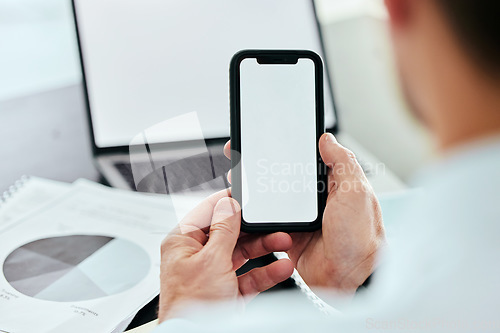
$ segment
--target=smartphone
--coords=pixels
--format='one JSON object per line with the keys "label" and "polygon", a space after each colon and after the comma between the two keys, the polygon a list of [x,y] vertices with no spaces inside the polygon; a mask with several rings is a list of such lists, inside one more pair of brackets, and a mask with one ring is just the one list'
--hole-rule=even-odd
{"label": "smartphone", "polygon": [[242,224],[241,229],[246,232],[259,232],[263,233],[281,231],[290,232],[313,231],[320,228],[328,191],[328,185],[326,168],[320,156],[318,146],[319,138],[325,131],[323,93],[323,66],[321,58],[315,52],[303,50],[243,50],[234,55],[230,65],[231,152],[232,167],[231,172],[232,196],[241,204]]}

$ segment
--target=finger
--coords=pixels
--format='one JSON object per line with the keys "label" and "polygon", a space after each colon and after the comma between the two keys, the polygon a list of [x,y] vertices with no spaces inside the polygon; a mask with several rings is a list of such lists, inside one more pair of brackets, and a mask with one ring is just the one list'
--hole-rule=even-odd
{"label": "finger", "polygon": [[208,236],[207,236],[206,232],[201,229],[194,229],[190,231],[185,231],[183,232],[181,227],[182,226],[178,225],[170,232],[164,240],[164,242],[169,241],[169,243],[173,243],[170,241],[175,238],[177,244],[180,240],[179,236],[192,239],[199,243],[201,246],[205,245],[208,240]]}
{"label": "finger", "polygon": [[213,194],[204,200],[200,203],[183,218],[179,224],[179,228],[177,228],[171,233],[176,233],[185,234],[201,230],[206,234],[208,232],[211,222],[214,208],[218,201],[223,198],[228,197],[231,195],[230,189],[226,189]]}
{"label": "finger", "polygon": [[263,235],[250,235],[239,239],[238,241],[232,257],[233,263],[233,269],[236,270],[240,268],[248,259],[252,259],[260,257],[273,252],[284,252],[289,250],[292,246],[292,239],[290,235],[282,232],[280,232],[261,236]]}
{"label": "finger", "polygon": [[330,193],[335,186],[336,184],[334,175],[333,170],[332,168],[328,168],[328,173],[327,171],[328,177],[328,193]]}
{"label": "finger", "polygon": [[280,259],[266,266],[254,269],[238,277],[239,288],[241,295],[247,298],[253,298],[259,293],[264,291],[289,278],[292,275],[294,267],[291,261],[287,259]]}
{"label": "finger", "polygon": [[231,159],[231,144],[229,140],[225,145],[224,148],[224,155],[229,159]]}
{"label": "finger", "polygon": [[229,170],[227,174],[227,179],[230,184],[231,184],[231,170]]}
{"label": "finger", "polygon": [[339,144],[334,136],[330,133],[325,133],[320,139],[319,148],[322,159],[327,166],[332,169],[332,173],[336,183],[348,180],[352,180],[361,177],[364,175],[360,166],[357,161],[355,156],[351,151]]}
{"label": "finger", "polygon": [[240,212],[241,210],[237,201],[231,198],[221,198],[214,208],[209,234],[209,239],[205,247],[206,251],[213,251],[217,253],[218,258],[224,257],[231,258],[240,233],[241,216]]}

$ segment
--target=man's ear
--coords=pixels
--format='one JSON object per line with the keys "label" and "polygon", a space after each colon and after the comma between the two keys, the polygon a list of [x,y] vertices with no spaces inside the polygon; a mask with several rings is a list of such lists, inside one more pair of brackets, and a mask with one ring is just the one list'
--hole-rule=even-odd
{"label": "man's ear", "polygon": [[423,1],[421,0],[385,0],[385,4],[389,15],[391,26],[395,27],[399,27],[403,26],[407,24],[410,18],[411,6],[411,1]]}

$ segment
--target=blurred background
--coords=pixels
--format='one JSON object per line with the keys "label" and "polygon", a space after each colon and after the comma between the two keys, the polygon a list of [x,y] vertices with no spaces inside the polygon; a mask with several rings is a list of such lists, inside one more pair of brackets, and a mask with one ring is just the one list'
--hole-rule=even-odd
{"label": "blurred background", "polygon": [[[406,182],[416,170],[433,156],[434,149],[430,137],[409,113],[398,88],[396,70],[391,54],[390,40],[387,27],[387,17],[382,0],[317,0],[316,3],[326,45],[326,53],[329,58],[336,102],[343,129],[381,160]],[[0,118],[5,119],[7,112],[17,112],[11,102],[33,95],[78,84],[82,81],[70,0],[0,0]],[[53,133],[47,139],[46,144],[60,140],[60,134]],[[31,113],[28,117],[44,117],[43,112]],[[20,123],[17,131],[30,131]],[[2,132],[9,131],[2,123]],[[36,119],[30,119],[31,123],[37,123]],[[11,148],[10,154],[17,153]],[[6,184],[12,179],[5,179]],[[6,153],[2,151],[3,160]],[[82,121],[83,117],[74,120]]]}

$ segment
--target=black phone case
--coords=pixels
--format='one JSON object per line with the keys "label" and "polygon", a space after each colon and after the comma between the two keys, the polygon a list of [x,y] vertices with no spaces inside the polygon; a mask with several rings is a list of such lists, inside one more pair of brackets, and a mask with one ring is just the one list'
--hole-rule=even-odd
{"label": "black phone case", "polygon": [[[230,108],[231,136],[231,151],[239,154],[232,154],[232,166],[231,170],[232,184],[232,197],[236,199],[241,205],[242,201],[242,188],[240,156],[241,152],[240,93],[240,65],[243,60],[249,58],[256,58],[260,64],[294,64],[301,58],[311,59],[315,65],[316,105],[316,148],[319,189],[323,188],[323,190],[318,192],[318,216],[315,221],[307,222],[261,223],[248,223],[242,218],[241,230],[248,233],[268,233],[281,231],[286,232],[295,232],[314,231],[320,229],[328,192],[327,186],[328,182],[327,169],[320,157],[318,143],[320,137],[325,132],[324,117],[323,74],[323,65],[320,56],[311,51],[305,50],[244,50],[235,54],[232,59],[230,65]],[[323,185],[319,184],[323,181]]]}

